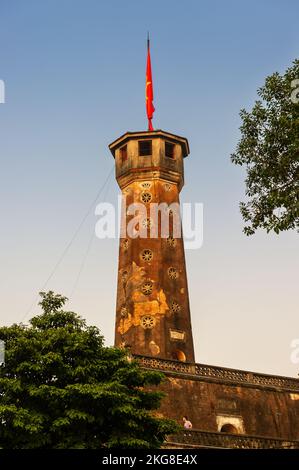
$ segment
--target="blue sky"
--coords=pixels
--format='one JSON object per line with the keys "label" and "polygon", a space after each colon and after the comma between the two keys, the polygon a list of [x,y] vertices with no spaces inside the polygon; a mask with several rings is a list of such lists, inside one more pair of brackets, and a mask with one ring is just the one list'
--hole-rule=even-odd
{"label": "blue sky", "polygon": [[[0,0],[0,77],[6,84],[6,104],[0,104],[0,184],[1,230],[0,273],[1,325],[27,320],[40,309],[30,306],[42,288],[113,165],[107,145],[126,131],[146,129],[144,93],[146,50],[146,33],[150,30],[155,102],[154,127],[188,137],[191,153],[185,164],[185,185],[181,201],[203,202],[204,206],[204,246],[196,252],[186,252],[196,356],[198,362],[286,375],[297,375],[299,366],[290,362],[290,342],[299,336],[298,305],[298,234],[291,232],[275,236],[261,232],[250,238],[243,236],[238,204],[244,195],[244,172],[230,163],[229,157],[239,137],[239,110],[243,107],[250,109],[266,76],[276,71],[284,71],[299,54],[298,1],[256,1],[128,1],[60,0],[42,1]],[[100,327],[109,345],[113,342],[118,240],[93,240],[83,268],[82,263],[97,220],[92,210],[60,265],[46,287],[71,297],[69,307]],[[100,200],[116,201],[118,187],[112,176]]]}

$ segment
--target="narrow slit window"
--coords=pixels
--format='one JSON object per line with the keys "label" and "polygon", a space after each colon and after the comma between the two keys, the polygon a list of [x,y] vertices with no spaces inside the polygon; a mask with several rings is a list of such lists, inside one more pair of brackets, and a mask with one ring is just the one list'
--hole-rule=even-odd
{"label": "narrow slit window", "polygon": [[174,158],[174,152],[175,146],[174,144],[169,142],[165,142],[165,156],[169,158]]}
{"label": "narrow slit window", "polygon": [[125,163],[123,162],[127,161],[127,145],[124,145],[124,146],[120,148],[120,154],[122,163]]}
{"label": "narrow slit window", "polygon": [[139,156],[151,156],[152,154],[152,141],[150,140],[143,140],[145,141],[140,141],[138,142],[139,146]]}

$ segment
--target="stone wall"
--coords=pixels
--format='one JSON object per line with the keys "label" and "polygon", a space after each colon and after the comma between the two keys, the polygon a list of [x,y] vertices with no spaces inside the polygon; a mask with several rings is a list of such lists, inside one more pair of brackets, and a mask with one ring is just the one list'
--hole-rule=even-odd
{"label": "stone wall", "polygon": [[299,441],[299,379],[255,373],[199,364],[183,363],[147,357],[136,356],[142,365],[147,368],[163,371],[166,375],[165,382],[159,387],[166,395],[162,402],[160,413],[165,416],[172,418],[182,424],[182,417],[187,415],[192,422],[194,429],[209,432],[219,432],[224,429],[227,433],[231,433],[281,439],[292,441]]}

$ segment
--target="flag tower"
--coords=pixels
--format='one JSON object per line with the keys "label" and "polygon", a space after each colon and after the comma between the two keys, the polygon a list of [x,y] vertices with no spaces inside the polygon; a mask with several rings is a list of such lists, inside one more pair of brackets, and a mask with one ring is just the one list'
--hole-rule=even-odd
{"label": "flag tower", "polygon": [[[204,364],[195,364],[194,356],[183,239],[174,233],[175,212],[169,205],[179,202],[179,195],[184,183],[184,159],[189,155],[189,146],[186,138],[161,130],[154,130],[152,124],[154,109],[150,49],[148,40],[146,75],[146,109],[148,121],[148,131],[127,132],[110,144],[109,148],[115,160],[116,176],[123,198],[121,221],[127,232],[120,237],[115,325],[115,346],[129,347],[141,366],[149,370],[164,371],[165,379],[158,387],[165,394],[159,412],[162,416],[173,419],[182,424],[182,417],[187,414],[193,425],[192,430],[183,429],[174,436],[168,436],[165,448],[176,449],[213,448],[239,448],[246,449],[299,448],[299,379],[276,376]],[[166,236],[162,231],[161,220],[152,218],[151,207],[155,203],[169,206],[170,233]],[[131,203],[143,208],[137,222],[131,208]],[[150,237],[151,230],[156,228],[158,236]],[[140,228],[145,229],[146,237],[140,237]]]}
{"label": "flag tower", "polygon": [[[184,159],[189,153],[189,146],[186,138],[161,130],[153,130],[152,121],[154,109],[153,102],[153,89],[149,38],[147,48],[146,87],[146,108],[148,120],[148,130],[139,132],[127,132],[110,144],[109,148],[115,160],[116,178],[123,196],[122,225],[126,230],[132,223],[133,215],[126,210],[133,204],[142,204],[143,212],[134,228],[135,235],[122,234],[120,239],[115,333],[115,346],[130,346],[132,353],[191,362],[195,361],[194,356],[183,237],[177,236],[174,230],[175,222],[181,226],[179,210],[168,209],[174,202],[177,209],[179,205],[179,195],[184,183]],[[164,234],[161,225],[161,214],[155,221],[150,213],[153,205],[165,204],[169,224],[169,233]],[[146,237],[135,236],[141,227],[145,230]]]}

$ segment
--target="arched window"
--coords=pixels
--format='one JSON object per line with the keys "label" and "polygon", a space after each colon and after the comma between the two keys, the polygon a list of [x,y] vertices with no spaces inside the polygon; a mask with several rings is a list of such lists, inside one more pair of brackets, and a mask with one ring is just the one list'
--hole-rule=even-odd
{"label": "arched window", "polygon": [[232,434],[238,434],[238,432],[237,428],[233,425],[229,423],[225,423],[227,424],[222,425],[220,432]]}
{"label": "arched window", "polygon": [[186,362],[186,357],[183,351],[176,349],[173,353],[173,358],[177,360],[182,362]]}

